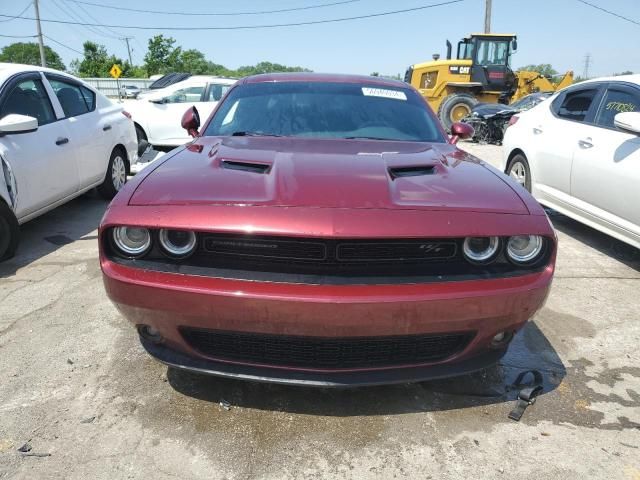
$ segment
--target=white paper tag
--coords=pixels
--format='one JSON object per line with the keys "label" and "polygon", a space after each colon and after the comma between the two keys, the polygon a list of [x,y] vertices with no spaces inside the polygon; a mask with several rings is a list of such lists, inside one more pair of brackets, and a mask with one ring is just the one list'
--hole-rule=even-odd
{"label": "white paper tag", "polygon": [[407,99],[405,92],[399,91],[386,89],[362,87],[363,95],[367,96],[371,96],[401,100],[406,101]]}

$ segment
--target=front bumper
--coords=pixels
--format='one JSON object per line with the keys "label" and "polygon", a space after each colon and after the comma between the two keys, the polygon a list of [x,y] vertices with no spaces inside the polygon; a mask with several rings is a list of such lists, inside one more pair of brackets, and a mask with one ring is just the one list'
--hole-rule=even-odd
{"label": "front bumper", "polygon": [[[152,271],[120,265],[102,257],[102,266],[107,293],[125,317],[136,326],[145,325],[153,327],[162,335],[162,344],[154,344],[143,338],[143,344],[149,353],[163,362],[175,367],[210,374],[263,381],[324,386],[370,385],[424,380],[462,374],[483,368],[499,359],[505,352],[504,344],[497,348],[491,343],[497,332],[517,332],[543,304],[549,290],[553,272],[553,264],[536,273],[515,277],[486,280],[457,281],[429,284],[380,285],[314,285],[243,281]],[[369,368],[341,369],[319,369],[248,363],[205,355],[193,348],[181,334],[180,327],[238,332],[334,338],[473,332],[473,338],[464,349],[443,360],[431,363]]]}
{"label": "front bumper", "polygon": [[235,379],[268,383],[316,387],[327,387],[336,388],[368,386],[418,382],[468,374],[488,367],[498,362],[508,349],[489,350],[478,355],[455,362],[417,367],[359,371],[335,372],[328,374],[324,372],[289,370],[228,363],[193,357],[171,349],[161,344],[156,344],[141,336],[140,341],[147,352],[157,360],[178,370]]}

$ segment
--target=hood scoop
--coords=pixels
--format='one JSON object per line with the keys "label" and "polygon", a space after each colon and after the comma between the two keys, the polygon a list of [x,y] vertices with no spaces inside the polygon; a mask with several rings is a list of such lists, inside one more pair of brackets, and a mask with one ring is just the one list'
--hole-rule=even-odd
{"label": "hood scoop", "polygon": [[415,166],[391,167],[387,170],[392,179],[400,178],[405,177],[411,177],[420,176],[431,175],[436,173],[436,165],[413,165]]}
{"label": "hood scoop", "polygon": [[261,174],[265,174],[269,172],[271,166],[270,164],[251,162],[247,161],[229,160],[221,160],[221,167],[226,169],[243,171],[248,172]]}

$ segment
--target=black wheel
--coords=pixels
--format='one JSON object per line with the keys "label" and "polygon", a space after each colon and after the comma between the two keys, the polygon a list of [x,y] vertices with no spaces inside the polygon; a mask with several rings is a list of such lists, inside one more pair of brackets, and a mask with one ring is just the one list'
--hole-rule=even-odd
{"label": "black wheel", "polygon": [[13,257],[17,249],[19,238],[19,227],[18,222],[13,212],[6,203],[0,201],[0,261],[2,261]]}
{"label": "black wheel", "polygon": [[453,123],[458,122],[470,114],[472,109],[479,102],[473,95],[464,93],[459,93],[447,96],[440,105],[438,111],[438,116],[445,130],[449,132]]}
{"label": "black wheel", "polygon": [[529,164],[525,156],[519,153],[514,156],[510,161],[508,165],[505,173],[526,189],[527,191],[531,192],[531,177]]}
{"label": "black wheel", "polygon": [[139,157],[143,155],[149,146],[147,135],[141,127],[135,124],[135,128],[138,145],[138,155]]}
{"label": "black wheel", "polygon": [[98,187],[98,191],[104,198],[109,200],[113,198],[124,185],[127,179],[127,163],[126,156],[122,148],[116,147],[112,152],[106,174],[103,183]]}

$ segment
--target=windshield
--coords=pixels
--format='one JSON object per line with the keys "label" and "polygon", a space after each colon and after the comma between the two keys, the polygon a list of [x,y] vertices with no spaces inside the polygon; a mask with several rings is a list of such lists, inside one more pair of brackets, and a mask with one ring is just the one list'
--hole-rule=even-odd
{"label": "windshield", "polygon": [[492,39],[484,40],[478,40],[477,53],[477,63],[481,65],[507,65],[509,62],[509,41],[499,41]]}
{"label": "windshield", "polygon": [[445,142],[444,137],[423,101],[413,90],[400,87],[389,88],[363,84],[316,82],[266,82],[241,85],[233,89],[223,102],[205,131],[205,136],[248,135],[268,135],[313,138],[363,138],[389,140],[433,142]]}

